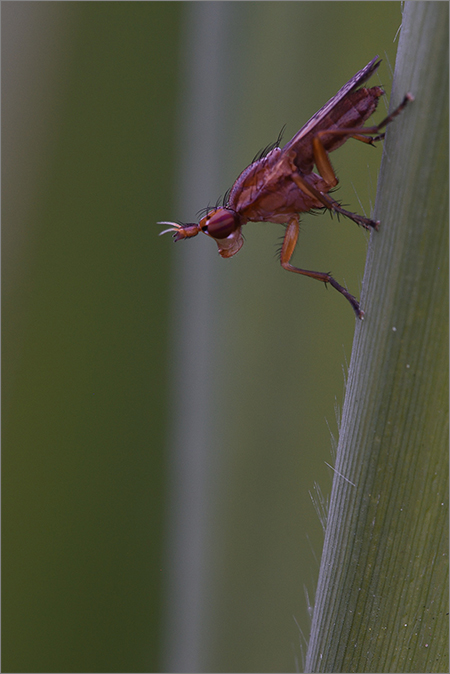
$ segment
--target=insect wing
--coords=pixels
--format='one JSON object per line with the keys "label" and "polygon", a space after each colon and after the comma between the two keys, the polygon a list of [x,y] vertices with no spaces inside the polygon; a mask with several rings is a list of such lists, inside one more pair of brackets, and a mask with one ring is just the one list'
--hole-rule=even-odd
{"label": "insect wing", "polygon": [[312,138],[318,132],[330,128],[333,122],[333,113],[336,113],[342,102],[347,96],[370,78],[380,65],[381,61],[377,61],[378,55],[361,70],[357,73],[317,112],[308,121],[282,149],[283,154],[293,150],[301,160],[302,168],[312,170],[313,160]]}
{"label": "insect wing", "polygon": [[[379,66],[380,62],[377,56],[361,70],[352,77],[298,132],[282,149],[275,148],[265,156],[255,161],[243,171],[234,184],[230,192],[228,205],[247,220],[269,220],[273,222],[277,221],[276,212],[266,213],[262,203],[266,201],[266,197],[270,194],[279,194],[280,208],[286,199],[283,190],[283,181],[291,175],[291,162],[288,155],[295,153],[297,166],[306,173],[311,173],[314,164],[313,147],[312,139],[318,131],[329,129],[334,122],[333,116],[338,120],[341,114],[340,105],[347,96],[372,76]],[[272,200],[274,206],[276,201],[275,196]]]}

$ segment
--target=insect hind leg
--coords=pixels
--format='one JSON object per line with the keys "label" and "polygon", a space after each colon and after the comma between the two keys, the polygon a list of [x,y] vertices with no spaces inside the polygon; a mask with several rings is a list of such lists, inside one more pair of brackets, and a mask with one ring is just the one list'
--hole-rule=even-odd
{"label": "insect hind leg", "polygon": [[[395,108],[393,112],[385,118],[382,122],[377,125],[377,129],[379,130],[384,127],[396,118],[404,109],[408,103],[414,101],[414,97],[411,93],[407,93],[404,97],[401,103]],[[384,137],[384,134],[381,135]]]}
{"label": "insect hind leg", "polygon": [[[414,97],[411,93],[407,93],[400,104],[385,118],[379,124],[368,127],[335,129],[319,131],[313,139],[314,157],[320,164],[329,162],[321,140],[321,136],[332,136],[354,138],[369,145],[385,139],[385,132],[379,133],[379,131],[385,127],[397,117],[404,109],[408,103],[414,101]],[[318,167],[320,173],[320,168],[316,162]]]}
{"label": "insect hind leg", "polygon": [[[353,138],[371,145],[384,139],[386,132],[378,133],[395,119],[414,98],[412,94],[407,93],[398,107],[376,126],[355,128],[323,130],[318,132],[313,139],[313,150],[314,160],[320,174],[329,189],[335,186],[338,181],[328,156],[328,152],[322,141],[323,137],[329,137]],[[292,160],[293,179],[300,188],[314,195],[324,206],[349,218],[364,228],[378,230],[379,222],[364,217],[345,210],[333,199],[329,196],[328,192],[319,192],[301,177]]]}

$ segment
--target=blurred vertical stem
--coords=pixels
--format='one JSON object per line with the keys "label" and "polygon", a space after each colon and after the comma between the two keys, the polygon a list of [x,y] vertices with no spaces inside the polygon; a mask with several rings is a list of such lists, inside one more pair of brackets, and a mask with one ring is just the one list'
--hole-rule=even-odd
{"label": "blurred vertical stem", "polygon": [[306,665],[307,672],[448,672],[448,278],[448,2],[406,2],[391,99],[391,110],[409,90],[416,98],[388,129],[379,181],[375,217],[381,221],[380,233],[372,233],[361,301],[367,318],[357,324],[348,380],[329,515]]}

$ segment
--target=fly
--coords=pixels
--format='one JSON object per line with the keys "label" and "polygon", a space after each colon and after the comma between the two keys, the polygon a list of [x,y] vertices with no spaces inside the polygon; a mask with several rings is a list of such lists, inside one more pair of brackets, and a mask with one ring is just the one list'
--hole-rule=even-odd
{"label": "fly", "polygon": [[[363,127],[366,120],[374,113],[379,99],[385,92],[378,86],[367,88],[362,86],[377,70],[381,62],[376,57],[346,83],[294,136],[284,147],[274,146],[265,156],[259,157],[240,174],[228,194],[226,204],[212,209],[197,223],[180,224],[173,222],[161,222],[157,224],[171,225],[161,233],[173,232],[174,241],[193,237],[202,232],[215,240],[221,256],[227,258],[236,254],[243,245],[242,226],[248,222],[262,222],[267,221],[282,224],[286,226],[280,257],[281,264],[284,269],[328,283],[347,299],[360,319],[364,316],[358,301],[328,273],[311,271],[295,267],[290,263],[299,235],[299,214],[314,209],[326,209],[345,216],[364,228],[378,230],[379,222],[345,210],[329,193],[339,182],[327,155],[342,146],[350,137],[371,145],[384,139],[385,133],[379,132],[398,115],[414,97],[407,93],[400,105],[378,125]],[[315,164],[318,173],[312,172]]]}

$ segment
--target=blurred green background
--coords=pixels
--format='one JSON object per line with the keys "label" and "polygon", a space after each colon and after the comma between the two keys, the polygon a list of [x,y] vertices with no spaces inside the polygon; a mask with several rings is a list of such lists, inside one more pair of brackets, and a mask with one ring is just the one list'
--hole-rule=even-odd
{"label": "blurred green background", "polygon": [[[372,82],[390,91],[401,12],[400,2],[12,3],[2,3],[3,439],[3,672],[301,671],[322,544],[322,527],[310,497],[317,483],[325,496],[330,490],[332,453],[355,319],[343,297],[320,284],[282,271],[275,254],[283,229],[268,223],[245,227],[246,246],[230,261],[218,257],[215,243],[203,237],[173,246],[169,236],[159,239],[157,220],[194,220],[198,211],[222,195],[259,150],[274,140],[285,123],[285,142],[358,70],[378,53],[384,62]],[[332,273],[359,297],[368,237],[352,222],[305,214],[294,264]],[[381,150],[350,142],[331,158],[341,181],[338,196],[352,210],[369,214],[374,202]]]}

